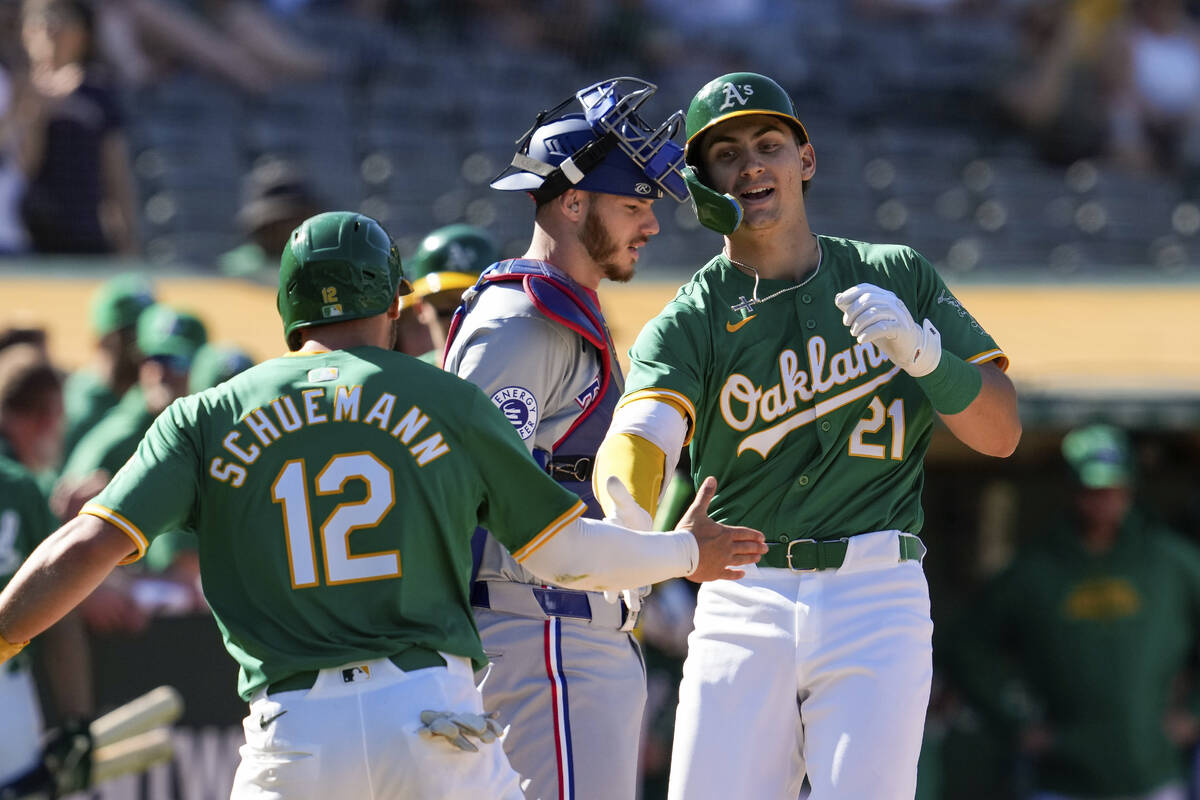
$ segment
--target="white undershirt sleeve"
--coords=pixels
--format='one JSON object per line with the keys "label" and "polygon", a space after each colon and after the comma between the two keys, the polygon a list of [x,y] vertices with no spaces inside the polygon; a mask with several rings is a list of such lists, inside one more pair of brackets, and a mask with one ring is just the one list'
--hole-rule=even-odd
{"label": "white undershirt sleeve", "polygon": [[689,531],[637,532],[608,521],[580,517],[521,560],[522,566],[544,581],[566,587],[594,591],[619,590],[653,584],[667,579],[689,575],[698,568],[699,554],[697,542]]}

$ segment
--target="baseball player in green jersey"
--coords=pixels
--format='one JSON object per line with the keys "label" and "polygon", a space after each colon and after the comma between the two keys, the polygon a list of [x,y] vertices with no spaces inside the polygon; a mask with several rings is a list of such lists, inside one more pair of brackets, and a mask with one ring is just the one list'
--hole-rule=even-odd
{"label": "baseball player in green jersey", "polygon": [[405,270],[412,280],[413,292],[404,296],[398,328],[399,349],[435,366],[441,366],[450,321],[466,290],[473,286],[483,270],[499,258],[499,250],[493,236],[485,229],[472,225],[457,223],[434,230],[422,240],[413,256],[406,261]]}
{"label": "baseball player in green jersey", "polygon": [[[949,673],[977,709],[1031,760],[1031,797],[1037,800],[1079,800],[1117,797],[1130,800],[1182,800],[1186,797],[1185,756],[1195,736],[1199,696],[1194,687],[1184,709],[1175,705],[1176,680],[1194,659],[1200,623],[1200,552],[1193,543],[1162,526],[1134,502],[1134,456],[1124,432],[1107,425],[1091,425],[1068,432],[1061,445],[1074,485],[1063,510],[1050,514],[1046,526],[1022,548],[1004,571],[988,582],[946,638],[945,661]],[[1007,688],[1015,678],[1028,702],[1014,703]]]}
{"label": "baseball player in green jersey", "polygon": [[[62,433],[62,378],[37,347],[29,344],[17,344],[0,352],[0,589],[4,586],[35,547],[53,530],[54,521],[34,474],[55,464]],[[42,720],[36,687],[29,661],[24,655],[0,667],[0,788],[30,774],[41,765]],[[72,614],[41,639],[50,687],[61,717],[79,718],[91,712],[92,699],[86,640],[78,615]]]}
{"label": "baseball player in green jersey", "polygon": [[[32,476],[19,463],[0,455],[0,586],[6,584],[24,559],[53,528],[52,518],[45,499]],[[0,708],[4,708],[4,724],[0,726],[0,787],[35,768],[39,762],[42,720],[33,676],[26,659],[22,657],[0,667]]]}
{"label": "baseball player in green jersey", "polygon": [[509,767],[473,682],[474,669],[486,663],[469,606],[470,536],[478,524],[487,525],[526,567],[548,580],[591,589],[634,585],[685,574],[702,579],[738,577],[728,566],[754,562],[766,549],[759,532],[715,524],[703,512],[716,486],[709,481],[679,531],[648,536],[607,522],[580,519],[584,504],[537,468],[506,418],[475,386],[390,349],[401,294],[409,290],[395,247],[378,222],[351,212],[331,212],[308,219],[291,236],[281,259],[278,304],[290,353],[253,367],[217,387],[177,400],[156,420],[132,457],[103,492],[32,554],[0,596],[0,660],[11,655],[85,596],[116,564],[137,559],[155,535],[182,527],[197,532],[204,591],[239,671],[238,692],[250,703],[234,798],[521,798],[517,775]]}
{"label": "baseball player in green jersey", "polygon": [[152,288],[147,280],[137,274],[125,274],[105,282],[93,296],[90,311],[90,323],[96,339],[96,351],[92,363],[70,375],[64,389],[66,428],[63,456],[68,457],[78,442],[120,399],[136,382],[141,355],[136,346],[136,324],[139,314],[154,302]]}
{"label": "baseball player in green jersey", "polygon": [[171,402],[189,393],[189,374],[194,358],[207,339],[206,327],[196,316],[159,304],[150,307],[140,314],[136,326],[136,344],[143,357],[138,368],[137,383],[126,391],[118,403],[81,438],[62,469],[65,478],[80,478],[102,469],[111,476],[126,462],[153,421]]}
{"label": "baseball player in green jersey", "polygon": [[633,346],[627,386],[599,456],[594,483],[601,494],[614,474],[630,486],[639,505],[652,512],[664,477],[671,474],[681,446],[689,443],[693,477],[716,476],[715,516],[762,529],[771,549],[744,580],[701,588],[681,689],[673,750],[670,797],[683,799],[742,797],[794,799],[807,772],[814,798],[912,798],[931,675],[931,625],[921,557],[923,461],[936,412],[955,436],[978,452],[1004,457],[1014,450],[1021,432],[1003,353],[919,254],[905,246],[868,244],[812,233],[807,220],[804,188],[816,173],[815,151],[786,91],[765,75],[738,73],[718,77],[695,94],[687,113],[686,177],[701,222],[725,234],[725,246],[642,331]]}

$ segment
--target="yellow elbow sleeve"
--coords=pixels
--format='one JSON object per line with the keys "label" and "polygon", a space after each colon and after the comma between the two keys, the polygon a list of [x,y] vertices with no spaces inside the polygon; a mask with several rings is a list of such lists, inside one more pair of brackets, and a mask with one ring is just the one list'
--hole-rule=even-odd
{"label": "yellow elbow sleeve", "polygon": [[0,664],[2,664],[19,653],[29,642],[27,641],[14,643],[8,641],[0,634]]}
{"label": "yellow elbow sleeve", "polygon": [[637,504],[653,517],[657,506],[665,468],[665,455],[659,447],[642,437],[628,433],[620,433],[606,437],[598,451],[593,472],[593,490],[606,515],[613,516],[615,503],[605,488],[609,476],[616,476],[626,485]]}

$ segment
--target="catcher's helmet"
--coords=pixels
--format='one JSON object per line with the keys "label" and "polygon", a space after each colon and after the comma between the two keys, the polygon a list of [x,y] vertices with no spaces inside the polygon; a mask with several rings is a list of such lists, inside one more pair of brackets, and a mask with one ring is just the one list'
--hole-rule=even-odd
{"label": "catcher's helmet", "polygon": [[400,256],[387,232],[374,219],[354,212],[328,212],[311,217],[294,230],[285,246],[281,259],[277,304],[289,346],[295,347],[294,332],[301,328],[374,316],[385,312],[398,294],[408,294],[412,288],[403,275]]}
{"label": "catcher's helmet", "polygon": [[[656,200],[665,193],[682,202],[686,197],[686,189],[680,170],[683,165],[682,147],[671,139],[682,125],[682,111],[677,111],[655,129],[636,116],[638,108],[658,89],[655,85],[636,78],[614,78],[588,86],[550,110],[540,112],[530,130],[518,141],[519,149],[504,173],[490,184],[498,190],[530,192],[538,203],[547,202],[570,188]],[[583,106],[583,113],[561,113],[575,99]]]}
{"label": "catcher's helmet", "polygon": [[440,228],[428,234],[421,242],[416,252],[407,262],[407,272],[413,284],[413,293],[405,298],[405,307],[415,302],[416,298],[440,299],[441,295],[451,295],[456,306],[462,291],[474,285],[480,273],[499,258],[499,249],[492,235],[485,229],[472,225],[457,223]]}
{"label": "catcher's helmet", "polygon": [[694,209],[700,222],[707,227],[725,235],[732,233],[740,224],[743,212],[740,203],[732,195],[718,193],[707,185],[700,156],[705,133],[720,123],[732,118],[756,114],[766,114],[783,118],[796,132],[802,144],[809,141],[807,132],[796,113],[794,104],[785,90],[771,78],[755,73],[740,72],[723,75],[709,82],[698,91],[689,105],[685,124],[687,165],[683,173]]}

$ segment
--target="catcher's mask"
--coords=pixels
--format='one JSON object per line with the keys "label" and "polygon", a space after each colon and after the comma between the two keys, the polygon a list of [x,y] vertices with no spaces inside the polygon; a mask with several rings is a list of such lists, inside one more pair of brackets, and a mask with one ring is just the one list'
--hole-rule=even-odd
{"label": "catcher's mask", "polygon": [[[490,185],[497,190],[529,192],[539,205],[562,194],[570,188],[649,199],[661,198],[664,193],[683,203],[688,194],[681,170],[684,164],[684,149],[672,139],[683,125],[683,111],[676,111],[654,129],[638,116],[637,111],[658,87],[638,78],[622,77],[599,82],[580,90],[553,108],[539,112],[531,128],[517,141],[518,149],[509,166]],[[576,99],[582,107],[582,113],[565,111]]]}

